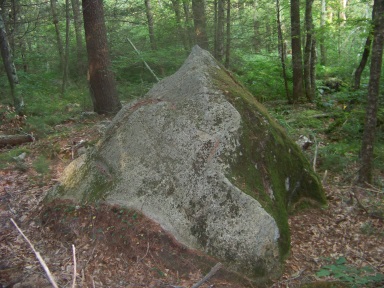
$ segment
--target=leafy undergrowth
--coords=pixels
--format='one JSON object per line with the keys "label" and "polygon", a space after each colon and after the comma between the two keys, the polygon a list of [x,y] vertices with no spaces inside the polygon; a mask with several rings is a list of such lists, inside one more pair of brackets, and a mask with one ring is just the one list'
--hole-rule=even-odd
{"label": "leafy undergrowth", "polygon": [[[101,123],[107,120],[97,116],[91,120],[71,121],[52,126],[53,133],[33,143],[1,149],[0,194],[0,287],[51,287],[44,272],[30,248],[12,224],[10,218],[15,220],[43,257],[61,287],[71,287],[73,273],[72,244],[76,246],[77,278],[77,287],[190,287],[201,279],[216,263],[214,259],[204,258],[195,251],[191,251],[180,245],[157,225],[137,212],[101,204],[96,207],[74,205],[65,201],[55,206],[43,206],[42,202],[47,190],[55,184],[63,169],[77,153],[78,142],[92,145],[100,136]],[[381,184],[384,176],[379,170],[376,174],[376,186],[366,188],[354,186],[353,181],[356,174],[356,153],[351,140],[348,147],[338,146],[336,141],[330,140],[327,130],[337,117],[330,112],[324,112],[313,107],[285,107],[270,108],[295,140],[300,135],[306,135],[314,143],[305,151],[312,162],[316,157],[315,167],[323,178],[329,204],[329,208],[322,210],[306,210],[291,216],[289,222],[292,233],[292,243],[291,254],[287,260],[284,275],[270,287],[377,287],[384,286],[381,278],[384,273],[384,225],[383,221],[384,193]],[[248,283],[240,283],[228,278],[225,270],[221,269],[210,280],[200,287],[255,287]],[[341,171],[326,157],[331,157],[344,161]],[[337,151],[330,155],[326,155],[330,151]],[[333,144],[334,150],[328,148]]]}

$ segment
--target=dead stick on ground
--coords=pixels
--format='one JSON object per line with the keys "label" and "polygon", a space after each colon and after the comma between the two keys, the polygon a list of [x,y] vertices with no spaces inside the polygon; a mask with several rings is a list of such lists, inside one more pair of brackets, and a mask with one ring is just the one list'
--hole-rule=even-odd
{"label": "dead stick on ground", "polygon": [[76,286],[77,267],[76,258],[76,250],[74,245],[72,244],[73,257],[74,267],[73,277],[72,288],[75,288]]}
{"label": "dead stick on ground", "polygon": [[12,222],[19,232],[30,246],[40,263],[47,275],[53,287],[58,288],[58,286],[54,278],[45,262],[41,256],[40,253],[35,250],[33,245],[30,241],[24,234],[20,228],[18,226],[15,221],[11,218],[11,222]]}
{"label": "dead stick on ground", "polygon": [[211,278],[222,266],[222,265],[220,262],[216,264],[207,275],[198,282],[191,287],[192,288],[197,288],[199,287]]}

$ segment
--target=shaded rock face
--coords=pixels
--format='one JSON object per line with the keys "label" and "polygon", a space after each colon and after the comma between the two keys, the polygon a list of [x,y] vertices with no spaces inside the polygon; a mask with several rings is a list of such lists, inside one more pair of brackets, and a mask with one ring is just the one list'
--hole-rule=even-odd
{"label": "shaded rock face", "polygon": [[[59,197],[80,202],[104,201],[141,211],[174,235],[177,240],[189,247],[201,250],[219,259],[230,269],[241,273],[252,279],[261,282],[276,276],[280,273],[281,258],[288,252],[289,235],[286,210],[303,197],[324,203],[324,196],[317,178],[295,144],[289,140],[248,92],[235,82],[207,51],[195,46],[190,55],[178,72],[155,85],[145,98],[126,105],[116,116],[103,137],[92,151],[68,165],[60,184],[48,194],[48,200]],[[294,164],[295,171],[286,166],[287,161]]]}

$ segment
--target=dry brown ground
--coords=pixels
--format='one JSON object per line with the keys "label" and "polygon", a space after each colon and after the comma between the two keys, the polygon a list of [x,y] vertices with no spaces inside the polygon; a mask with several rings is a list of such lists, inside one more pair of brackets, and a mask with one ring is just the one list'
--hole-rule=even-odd
{"label": "dry brown ground", "polygon": [[[31,249],[10,221],[12,217],[40,253],[56,279],[60,287],[71,287],[73,276],[72,244],[76,249],[77,287],[190,287],[197,282],[216,264],[215,260],[201,255],[180,245],[158,225],[136,212],[100,204],[96,206],[78,206],[64,202],[58,203],[54,206],[44,205],[42,201],[48,189],[53,186],[71,157],[70,148],[73,143],[82,140],[91,142],[100,135],[94,125],[100,118],[79,127],[75,122],[56,126],[57,131],[69,131],[66,136],[50,137],[27,145],[30,152],[21,167],[16,165],[0,172],[0,287],[51,287],[44,272]],[[338,184],[340,180],[337,175],[328,177],[325,187],[330,207],[322,210],[305,210],[289,218],[292,236],[292,248],[282,277],[269,285],[271,287],[299,287],[304,284],[319,281],[315,274],[322,266],[344,256],[349,265],[359,268],[369,265],[378,272],[384,273],[384,221],[371,212],[370,205],[383,204],[383,193],[373,187],[367,190]],[[239,282],[235,276],[222,269],[201,287],[257,287],[246,281]],[[50,174],[38,175],[31,165],[42,152],[52,157]],[[336,279],[328,277],[321,280],[330,282]],[[1,152],[8,151],[4,147]]]}

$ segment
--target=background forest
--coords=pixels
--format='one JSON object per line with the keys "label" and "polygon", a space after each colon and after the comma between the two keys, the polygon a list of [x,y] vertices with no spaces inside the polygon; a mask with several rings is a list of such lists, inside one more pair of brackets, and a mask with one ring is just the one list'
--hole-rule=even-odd
{"label": "background forest", "polygon": [[[144,95],[157,81],[177,71],[195,43],[210,51],[269,111],[294,140],[304,139],[305,152],[326,186],[328,181],[340,186],[329,194],[331,199],[355,203],[365,216],[360,216],[358,232],[383,242],[382,222],[384,214],[384,73],[378,74],[381,91],[376,97],[377,120],[373,128],[374,137],[368,139],[364,131],[370,92],[369,87],[374,22],[372,18],[374,0],[275,0],[156,0],[106,0],[102,1],[78,0],[0,0],[1,18],[0,22],[2,54],[4,63],[3,45],[7,39],[18,80],[11,84],[5,66],[0,66],[0,135],[26,135],[42,142],[36,146],[7,146],[1,143],[0,170],[14,169],[23,172],[33,169],[33,184],[44,188],[55,175],[57,161],[66,164],[72,159],[71,151],[85,136],[79,134],[86,125],[98,123],[101,119],[89,112],[96,110],[90,94],[89,74],[82,5],[97,2],[103,6],[111,67],[116,83],[118,97],[123,104]],[[376,284],[383,281],[383,274],[351,272],[346,267],[346,258],[335,256],[327,261],[337,264],[318,270],[318,277],[334,275],[337,267],[346,268],[336,278],[357,287],[361,281]],[[374,147],[372,158],[374,170],[367,178],[359,179],[363,138]],[[350,188],[358,182],[371,182],[362,195]],[[374,272],[383,273],[383,262],[365,260],[360,263],[375,266]],[[345,214],[337,224],[352,216],[336,209],[327,221],[336,215]],[[24,153],[31,156],[27,163],[20,157]],[[297,86],[297,73],[301,75],[302,84]],[[354,275],[350,280],[340,279],[348,274]],[[298,54],[302,64],[297,71]],[[63,148],[64,138],[68,143]],[[88,139],[93,143],[98,139]]]}
{"label": "background forest", "polygon": [[[143,60],[147,63],[159,78],[172,74],[178,69],[195,43],[205,46],[262,102],[278,101],[272,111],[279,120],[289,107],[283,104],[295,97],[301,102],[313,102],[316,109],[300,112],[292,123],[281,123],[288,129],[303,134],[296,129],[306,126],[311,128],[306,134],[323,130],[330,134],[333,143],[321,148],[320,155],[327,155],[322,164],[324,169],[344,169],[347,162],[356,160],[362,137],[369,76],[369,63],[362,72],[360,88],[355,90],[355,72],[361,61],[368,36],[372,33],[372,1],[337,0],[308,1],[300,3],[301,39],[305,67],[308,33],[312,37],[314,45],[311,62],[316,71],[312,72],[311,88],[314,94],[310,98],[292,93],[293,85],[291,33],[291,1],[206,1],[195,1],[195,6],[205,8],[205,43],[195,36],[192,1],[184,0],[160,1],[141,1],[103,1],[110,56],[120,100],[127,101],[143,95],[157,80],[147,68]],[[87,80],[88,63],[85,42],[81,4],[78,0],[64,1],[9,1],[1,0],[1,11],[19,82],[16,87],[16,97],[22,99],[25,105],[25,117],[23,131],[39,137],[49,134],[54,126],[69,117],[62,111],[71,110],[68,105],[75,105],[80,111],[93,110]],[[8,121],[17,116],[9,112],[9,104],[13,104],[5,70],[0,69],[0,97],[3,121]],[[379,108],[376,142],[382,142],[383,109]],[[318,108],[335,121],[325,129],[320,117],[312,117],[319,113]],[[375,163],[379,169],[383,162],[383,146],[376,144]],[[379,98],[379,106],[383,105],[383,94]],[[313,19],[307,28],[309,15]]]}

